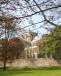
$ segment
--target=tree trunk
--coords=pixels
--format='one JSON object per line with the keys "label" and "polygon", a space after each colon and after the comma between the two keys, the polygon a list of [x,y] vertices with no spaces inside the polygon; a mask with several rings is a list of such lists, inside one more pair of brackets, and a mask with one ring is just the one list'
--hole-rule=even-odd
{"label": "tree trunk", "polygon": [[7,49],[4,50],[4,54],[3,65],[3,70],[7,69],[6,68],[7,56]]}
{"label": "tree trunk", "polygon": [[6,68],[6,57],[4,60],[3,66],[3,70],[7,69]]}
{"label": "tree trunk", "polygon": [[[5,26],[5,40],[3,44],[3,52],[4,50],[3,57],[4,55],[3,60],[3,70],[7,69],[6,68],[7,56],[8,44],[8,40],[9,34],[7,29],[6,28]],[[8,38],[7,36],[8,34]]]}

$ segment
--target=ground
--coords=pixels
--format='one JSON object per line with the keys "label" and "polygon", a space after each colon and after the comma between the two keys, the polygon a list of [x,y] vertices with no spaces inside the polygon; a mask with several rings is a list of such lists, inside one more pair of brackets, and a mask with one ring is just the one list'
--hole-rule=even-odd
{"label": "ground", "polygon": [[41,68],[31,69],[27,68],[23,69],[16,68],[12,69],[13,68],[9,69],[5,69],[7,70],[0,69],[0,76],[61,76],[61,68]]}

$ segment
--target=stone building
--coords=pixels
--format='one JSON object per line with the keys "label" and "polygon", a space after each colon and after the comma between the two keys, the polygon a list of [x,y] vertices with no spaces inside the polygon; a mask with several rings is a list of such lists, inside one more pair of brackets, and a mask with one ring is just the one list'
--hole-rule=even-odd
{"label": "stone building", "polygon": [[37,36],[37,33],[29,31],[30,32],[27,32],[23,33],[22,38],[29,43],[31,44],[29,45],[28,43],[26,47],[25,46],[24,54],[26,59],[29,58],[33,58],[37,59],[39,52],[38,46],[37,46],[35,42],[31,42],[33,41],[35,36]]}

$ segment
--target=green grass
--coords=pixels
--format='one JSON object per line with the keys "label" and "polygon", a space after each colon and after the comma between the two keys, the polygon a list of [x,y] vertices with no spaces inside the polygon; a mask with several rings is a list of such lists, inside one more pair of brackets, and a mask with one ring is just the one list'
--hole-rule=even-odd
{"label": "green grass", "polygon": [[16,68],[8,68],[5,70],[4,71],[1,67],[0,70],[0,76],[61,76],[61,67],[51,67],[47,68],[22,68],[24,69]]}

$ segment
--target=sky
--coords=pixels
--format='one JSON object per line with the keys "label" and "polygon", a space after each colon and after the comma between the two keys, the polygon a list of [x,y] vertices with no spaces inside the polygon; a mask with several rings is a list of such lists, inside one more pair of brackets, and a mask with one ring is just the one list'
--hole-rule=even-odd
{"label": "sky", "polygon": [[[42,21],[45,19],[43,18],[42,13],[40,13],[27,18],[20,19],[18,22],[20,21],[20,23],[18,23],[18,26],[20,26],[20,28],[24,28],[25,29],[25,31],[29,31],[30,28],[30,30],[38,33],[38,37],[41,36],[44,34],[48,33],[49,30],[46,29],[46,28],[53,28],[53,26],[50,25],[50,24],[46,24],[47,23],[41,22]],[[28,4],[25,4],[25,1],[24,0],[19,0],[19,4],[20,4],[20,6],[17,5],[15,5],[15,2],[13,3],[11,2],[11,4],[7,4],[7,5],[5,4],[0,7],[1,7],[4,13],[6,16],[12,15],[12,16],[21,17],[29,14],[35,13],[33,11],[31,11],[31,8],[30,9]],[[51,11],[47,11],[47,12],[45,12],[46,17],[48,18],[48,16],[52,15],[51,16],[54,16],[56,20],[56,17],[61,16],[60,14],[58,15],[58,13],[53,11],[52,9]],[[55,23],[59,23],[60,25],[61,19],[59,19],[54,21]],[[39,11],[39,9],[36,6],[32,8],[34,9],[34,11]],[[59,2],[60,0],[55,0],[55,2],[57,4],[57,1]],[[54,11],[58,11],[61,10],[61,8],[58,9]],[[24,28],[25,26],[29,26],[29,27]],[[44,5],[42,9],[45,9]],[[0,10],[0,16],[2,14]],[[39,0],[41,2],[46,0],[43,0],[41,1]],[[30,4],[33,0],[29,0],[31,1]],[[12,9],[16,9],[16,10],[12,10]],[[38,0],[36,0],[39,3]],[[11,9],[9,10],[9,8]],[[35,25],[33,25],[34,23]],[[33,3],[31,5],[32,5]],[[15,6],[15,8],[14,7]],[[9,12],[7,13],[7,12]],[[37,24],[37,23],[39,23]],[[32,25],[30,26],[30,25]],[[54,0],[53,0],[54,1]],[[21,7],[20,7],[21,6]],[[49,6],[50,7],[50,6]],[[5,7],[5,8],[4,8]],[[28,8],[28,9],[27,9]],[[8,9],[8,10],[7,9]],[[41,22],[41,23],[40,22]],[[35,23],[36,23],[36,24]],[[19,35],[20,35],[20,34]]]}

